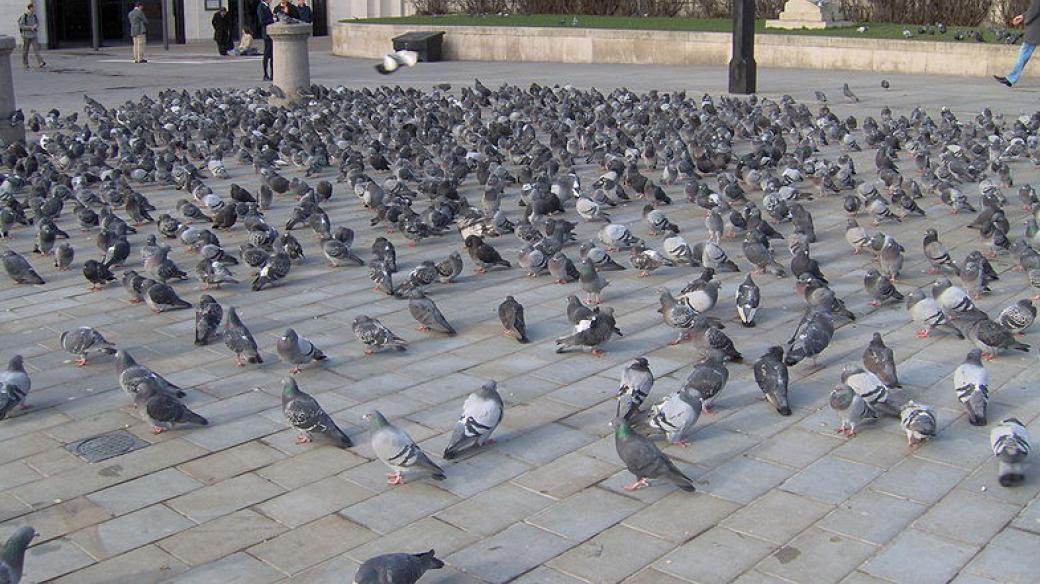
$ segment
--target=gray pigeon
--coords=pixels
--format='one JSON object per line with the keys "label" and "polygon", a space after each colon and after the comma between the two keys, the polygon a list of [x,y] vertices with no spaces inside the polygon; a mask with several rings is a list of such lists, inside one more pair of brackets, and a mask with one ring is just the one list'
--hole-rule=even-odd
{"label": "gray pigeon", "polygon": [[954,322],[963,335],[977,347],[983,351],[982,356],[988,360],[994,359],[1002,349],[1012,349],[1028,353],[1031,349],[1030,345],[1018,341],[1013,333],[999,324],[990,320],[984,312],[980,311],[970,313],[961,313]]}
{"label": "gray pigeon", "polygon": [[664,434],[670,443],[682,446],[687,446],[693,431],[703,409],[703,399],[697,391],[688,391],[684,388],[666,396],[653,406],[647,419],[647,424],[655,430]]}
{"label": "gray pigeon", "polygon": [[283,380],[282,399],[282,405],[283,413],[287,421],[299,434],[296,440],[297,445],[312,442],[311,432],[315,432],[328,436],[338,447],[347,448],[353,446],[351,439],[341,430],[335,422],[324,410],[315,398],[299,389],[295,379],[290,377]]}
{"label": "gray pigeon", "polygon": [[147,367],[139,364],[135,361],[131,354],[121,349],[116,352],[115,359],[116,371],[120,387],[132,398],[139,392],[142,386],[152,380],[158,390],[182,399],[186,395],[184,391]]}
{"label": "gray pigeon", "polygon": [[361,564],[353,579],[353,584],[415,584],[427,570],[443,568],[444,563],[434,556],[436,552],[432,549],[427,552],[417,554],[399,553],[389,553],[372,557]]}
{"label": "gray pigeon", "polygon": [[25,258],[9,248],[1,257],[4,268],[8,275],[15,283],[41,285],[46,283],[33,268]]}
{"label": "gray pigeon", "polygon": [[439,278],[442,283],[453,283],[457,277],[461,274],[464,266],[461,254],[457,251],[453,251],[448,257],[435,265],[436,270]]}
{"label": "gray pigeon", "polygon": [[934,409],[928,406],[919,404],[910,399],[900,410],[901,425],[907,436],[908,446],[913,446],[935,436],[937,431],[937,422]]}
{"label": "gray pigeon", "polygon": [[450,336],[456,335],[456,331],[451,325],[432,299],[428,298],[422,290],[416,290],[412,295],[408,306],[410,314],[420,325],[419,331],[433,331],[446,334]]}
{"label": "gray pigeon", "polygon": [[743,360],[741,353],[736,349],[731,339],[721,331],[718,325],[702,315],[697,315],[690,327],[689,332],[694,344],[704,351],[712,349],[721,352],[725,359],[734,362],[739,362]]}
{"label": "gray pigeon", "polygon": [[1034,323],[1037,313],[1037,309],[1029,299],[1020,299],[1019,301],[1003,309],[998,317],[998,323],[1010,331],[1017,334],[1021,334]]}
{"label": "gray pigeon", "polygon": [[893,352],[884,342],[880,333],[875,332],[862,357],[864,368],[878,376],[881,381],[890,387],[901,387],[898,378]]}
{"label": "gray pigeon", "polygon": [[783,361],[783,349],[779,346],[771,346],[754,365],[753,369],[756,382],[765,397],[782,416],[789,416],[792,412],[788,400],[789,372]]}
{"label": "gray pigeon", "polygon": [[208,425],[208,420],[191,410],[166,391],[161,390],[158,380],[146,377],[138,386],[138,390],[134,397],[134,406],[152,426],[152,434],[159,434],[171,429],[177,424],[193,424],[203,426]]}
{"label": "gray pigeon", "polygon": [[931,274],[950,273],[957,273],[959,270],[953,260],[944,244],[939,240],[937,232],[933,227],[926,230],[923,242],[923,251],[931,266],[927,272]]}
{"label": "gray pigeon", "polygon": [[395,292],[394,286],[392,280],[392,273],[384,261],[374,261],[369,264],[369,276],[374,285],[373,290],[377,292],[381,292],[389,296],[393,296]]}
{"label": "gray pigeon", "polygon": [[218,332],[220,325],[223,320],[223,308],[211,295],[205,294],[200,297],[199,305],[196,307],[195,320],[195,339],[194,344],[201,346],[206,345],[218,336]]}
{"label": "gray pigeon", "polygon": [[648,396],[654,384],[654,377],[646,357],[638,357],[623,370],[617,394],[618,403],[616,415],[630,419],[633,414],[637,412]]}
{"label": "gray pigeon", "polygon": [[942,310],[949,315],[950,320],[955,319],[959,313],[964,313],[969,312],[975,309],[975,305],[966,291],[960,287],[954,286],[950,280],[946,278],[941,278],[933,283],[931,287],[931,292],[932,298],[939,302]]}
{"label": "gray pigeon", "polygon": [[108,355],[116,354],[116,349],[100,332],[90,327],[82,326],[77,328],[62,332],[59,339],[61,345],[64,350],[79,357],[75,362],[76,367],[81,367],[87,365],[87,355],[91,352],[96,352]]}
{"label": "gray pigeon", "polygon": [[616,418],[611,422],[614,429],[615,444],[617,453],[628,469],[637,479],[634,483],[624,486],[625,491],[633,491],[649,486],[649,480],[659,478],[671,482],[684,491],[692,492],[696,490],[690,478],[683,474],[667,456],[649,439],[633,431],[625,418]]}
{"label": "gray pigeon", "polygon": [[576,295],[569,295],[567,298],[568,302],[567,313],[568,322],[573,325],[576,325],[583,320],[589,319],[593,313],[592,309],[584,305]]}
{"label": "gray pigeon", "polygon": [[452,460],[469,451],[477,449],[492,440],[491,436],[503,417],[503,402],[497,390],[497,383],[492,380],[486,383],[477,391],[470,394],[464,402],[462,415],[456,424],[451,438],[444,452],[444,459]]}
{"label": "gray pigeon", "polygon": [[58,246],[55,254],[54,265],[59,271],[64,271],[68,270],[72,263],[75,255],[75,251],[72,245],[67,242],[64,242]]}
{"label": "gray pigeon", "polygon": [[888,277],[882,274],[877,269],[869,269],[864,277],[864,287],[868,295],[872,299],[868,302],[872,306],[878,307],[887,302],[892,301],[898,302],[903,300],[904,296],[899,292]]}
{"label": "gray pigeon", "polygon": [[394,471],[388,474],[388,484],[398,485],[403,483],[403,473],[410,470],[417,470],[427,472],[434,480],[444,480],[446,476],[443,470],[430,459],[406,432],[390,424],[379,411],[372,411],[362,417],[370,423],[371,445],[378,458]]}
{"label": "gray pigeon", "polygon": [[147,287],[143,288],[143,293],[144,301],[155,314],[159,314],[168,311],[192,308],[192,304],[180,298],[170,285],[152,280],[149,280],[144,283]]}
{"label": "gray pigeon", "polygon": [[691,338],[689,330],[694,324],[694,319],[698,316],[698,312],[685,303],[678,302],[665,287],[658,290],[660,294],[659,299],[660,306],[657,311],[661,314],[665,323],[671,327],[681,330],[679,336],[674,340],[669,343],[675,345]]}
{"label": "gray pigeon", "polygon": [[725,387],[729,377],[729,372],[725,364],[725,356],[721,351],[713,349],[707,349],[706,354],[698,361],[694,365],[684,384],[683,389],[687,391],[695,391],[702,399],[702,408],[705,414],[714,414],[713,402]]}
{"label": "gray pigeon", "polygon": [[1017,418],[1007,418],[990,432],[990,442],[993,453],[998,457],[998,480],[1002,486],[1008,487],[1024,483],[1024,462],[1031,450],[1030,437],[1023,424]]}
{"label": "gray pigeon", "polygon": [[578,280],[580,274],[577,268],[572,261],[566,255],[561,252],[557,252],[549,259],[547,267],[550,274],[559,285]]}
{"label": "gray pigeon", "polygon": [[282,360],[293,365],[289,373],[295,375],[301,371],[301,365],[317,361],[322,361],[327,358],[324,353],[306,338],[301,336],[292,328],[288,328],[277,342],[276,347],[277,353]]}
{"label": "gray pigeon", "polygon": [[917,331],[916,336],[920,338],[928,338],[932,330],[939,329],[950,332],[962,338],[960,331],[949,323],[947,316],[938,300],[918,289],[907,296],[906,307],[913,321],[926,326]]}
{"label": "gray pigeon", "polygon": [[683,302],[699,313],[706,313],[716,306],[718,299],[718,295],[721,284],[719,281],[710,277],[706,280],[704,279],[703,276],[689,282],[679,293],[679,300]]}
{"label": "gray pigeon", "polygon": [[498,310],[499,319],[504,328],[504,334],[514,336],[521,343],[528,343],[524,313],[524,308],[514,297],[510,295],[499,305]]}
{"label": "gray pigeon", "polygon": [[864,420],[877,419],[878,415],[857,392],[847,385],[841,384],[833,389],[829,398],[829,405],[838,414],[840,423],[836,431],[850,438],[856,436],[856,429],[859,423]]}
{"label": "gray pigeon", "polygon": [[223,335],[223,339],[226,346],[236,354],[236,365],[243,367],[246,363],[257,364],[262,364],[263,360],[259,354],[257,344],[251,333],[241,320],[235,307],[229,307],[227,314]]}
{"label": "gray pigeon", "polygon": [[761,290],[752,278],[751,274],[748,274],[742,284],[738,287],[735,298],[736,309],[739,320],[744,327],[750,328],[755,326],[755,317],[761,301]]}
{"label": "gray pigeon", "polygon": [[587,301],[593,304],[600,304],[602,301],[602,290],[610,284],[603,276],[598,273],[595,264],[588,258],[584,258],[578,266],[580,289],[586,293]]}
{"label": "gray pigeon", "polygon": [[887,237],[879,255],[880,272],[892,281],[897,280],[901,272],[904,260],[902,252],[902,246],[893,238]]}
{"label": "gray pigeon", "polygon": [[8,538],[0,552],[0,584],[19,584],[22,577],[26,549],[34,538],[38,535],[32,527],[24,526],[19,528]]}
{"label": "gray pigeon", "polygon": [[794,333],[787,343],[784,362],[788,367],[793,366],[807,358],[811,359],[814,368],[819,367],[817,358],[829,345],[834,333],[834,321],[829,305],[808,308]]}
{"label": "gray pigeon", "polygon": [[366,315],[358,315],[351,324],[356,339],[365,346],[364,351],[365,355],[370,355],[379,350],[389,347],[399,352],[405,351],[408,345],[407,341],[397,336],[379,321]]}
{"label": "gray pigeon", "polygon": [[890,394],[889,388],[873,373],[854,365],[846,365],[843,369],[841,376],[842,383],[851,387],[875,412],[893,417],[900,417],[901,406]]}
{"label": "gray pigeon", "polygon": [[589,319],[580,321],[575,327],[574,332],[568,335],[556,338],[555,342],[557,346],[556,353],[563,353],[575,348],[585,351],[590,350],[592,354],[598,357],[602,356],[605,352],[599,347],[609,340],[612,335],[616,333],[621,337],[620,332],[617,328],[613,307],[597,307]]}
{"label": "gray pigeon", "polygon": [[967,412],[969,421],[973,426],[985,426],[987,422],[986,414],[989,395],[988,378],[988,373],[981,361],[982,351],[977,348],[968,353],[964,361],[955,369],[953,379],[954,387],[957,397]]}
{"label": "gray pigeon", "polygon": [[0,372],[0,420],[4,420],[15,407],[27,408],[26,400],[31,387],[31,380],[24,368],[22,355],[15,355],[10,359],[6,369]]}

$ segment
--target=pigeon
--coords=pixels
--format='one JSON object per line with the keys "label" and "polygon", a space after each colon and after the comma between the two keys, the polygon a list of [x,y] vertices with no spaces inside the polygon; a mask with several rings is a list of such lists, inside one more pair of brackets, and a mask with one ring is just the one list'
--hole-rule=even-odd
{"label": "pigeon", "polygon": [[787,366],[783,362],[784,351],[782,347],[774,345],[768,349],[753,366],[755,381],[766,398],[781,415],[788,416],[792,413],[788,399],[789,374]]}
{"label": "pigeon", "polygon": [[863,354],[862,360],[865,369],[877,375],[879,379],[889,387],[902,387],[898,380],[893,351],[886,346],[879,332],[874,332],[872,338]]}
{"label": "pigeon", "polygon": [[724,354],[720,350],[708,349],[702,358],[695,363],[683,386],[684,390],[697,393],[701,398],[703,411],[710,415],[715,413],[713,406],[714,401],[725,387],[729,378],[729,372],[726,367]]}
{"label": "pigeon", "polygon": [[939,302],[941,308],[947,315],[950,320],[955,320],[959,314],[971,312],[975,310],[975,306],[971,298],[965,290],[952,284],[949,279],[943,278],[933,283],[931,287],[931,294],[933,298]]}
{"label": "pigeon", "polygon": [[292,261],[288,254],[283,251],[279,251],[269,257],[261,268],[253,282],[251,287],[253,291],[260,291],[266,286],[279,281],[287,276],[292,266]]}
{"label": "pigeon", "polygon": [[19,528],[8,538],[0,552],[0,582],[7,584],[19,584],[22,578],[25,554],[30,543],[38,534],[31,526],[24,526]]}
{"label": "pigeon", "polygon": [[1031,450],[1030,437],[1024,425],[1017,419],[1012,417],[1006,419],[992,430],[990,434],[990,442],[993,453],[998,457],[998,480],[1002,486],[1008,487],[1020,484],[1025,481],[1024,468],[1024,462]]}
{"label": "pigeon", "polygon": [[416,290],[410,299],[408,307],[411,315],[420,325],[417,330],[424,331],[433,331],[446,334],[450,336],[456,335],[456,332],[432,299],[428,298],[422,290]]}
{"label": "pigeon", "polygon": [[901,409],[900,415],[901,425],[907,436],[908,446],[913,446],[935,436],[937,431],[937,423],[935,411],[930,406],[922,405],[910,399]]}
{"label": "pigeon", "polygon": [[608,251],[616,251],[623,248],[628,248],[640,241],[631,232],[627,226],[621,224],[611,223],[604,226],[599,230],[598,235],[599,240],[607,246]]}
{"label": "pigeon", "polygon": [[[654,384],[654,376],[645,357],[638,357],[623,370],[617,394],[618,402],[616,416],[623,416],[628,419],[638,411],[648,396]],[[624,414],[621,409],[625,409]]]}
{"label": "pigeon", "polygon": [[933,227],[926,230],[923,242],[924,253],[931,266],[928,271],[929,274],[952,273],[957,273],[959,270],[953,260],[945,246],[939,241],[937,232]]}
{"label": "pigeon", "polygon": [[510,295],[499,305],[498,310],[499,319],[504,329],[503,334],[515,337],[521,343],[526,343],[530,342],[527,334],[523,307],[514,297]]}
{"label": "pigeon", "polygon": [[144,417],[152,426],[152,434],[158,434],[170,430],[177,424],[190,424],[205,426],[209,423],[207,419],[194,412],[171,395],[161,389],[156,379],[146,378],[141,383],[137,392],[134,396],[134,406],[137,411],[142,413]]}
{"label": "pigeon", "polygon": [[833,389],[829,398],[829,405],[838,414],[840,423],[836,431],[852,439],[856,434],[856,428],[861,421],[866,420],[877,419],[878,415],[857,392],[847,385],[841,384]]}
{"label": "pigeon", "polygon": [[761,293],[759,288],[749,273],[742,284],[738,287],[735,298],[737,314],[742,326],[749,328],[756,326],[755,317],[758,310],[761,299]]}
{"label": "pigeon", "polygon": [[83,326],[62,332],[59,338],[60,344],[64,350],[79,357],[75,362],[76,367],[81,367],[87,365],[87,355],[91,352],[96,352],[108,355],[113,355],[117,352],[115,346],[104,338],[103,334],[90,327]]}
{"label": "pigeon", "polygon": [[434,556],[436,552],[432,549],[426,552],[417,554],[399,553],[391,553],[375,556],[364,561],[358,569],[353,579],[353,584],[416,584],[427,570],[443,568],[444,563]]}
{"label": "pigeon", "polygon": [[718,294],[721,283],[710,275],[705,278],[708,268],[701,276],[689,282],[680,292],[680,300],[699,313],[705,313],[714,308],[718,300]]}
{"label": "pigeon", "polygon": [[525,271],[529,277],[535,277],[548,268],[548,257],[539,249],[531,245],[527,245],[519,252],[518,263]]}
{"label": "pigeon", "polygon": [[653,429],[664,434],[670,443],[682,446],[687,446],[694,428],[703,408],[703,400],[700,394],[695,390],[689,391],[684,388],[668,395],[653,405],[647,419],[647,424]]}
{"label": "pigeon", "polygon": [[659,290],[659,300],[660,306],[657,311],[661,314],[665,323],[671,327],[678,329],[682,331],[677,338],[669,344],[674,345],[690,339],[689,329],[693,326],[694,320],[698,315],[697,311],[685,303],[677,302],[666,287]]}
{"label": "pigeon", "polygon": [[649,480],[659,478],[671,482],[684,491],[692,492],[696,490],[690,478],[683,474],[667,456],[649,439],[633,431],[627,420],[623,418],[616,418],[611,422],[614,429],[615,445],[617,453],[628,469],[637,479],[634,483],[624,486],[625,490],[632,491],[649,486]]}
{"label": "pigeon", "polygon": [[550,274],[558,284],[564,284],[578,280],[580,276],[579,272],[573,261],[561,252],[556,252],[548,261],[547,267]]}
{"label": "pigeon", "polygon": [[334,237],[322,238],[320,243],[323,255],[326,257],[329,268],[341,267],[349,265],[362,266],[366,263],[352,251],[348,244]]}
{"label": "pigeon", "polygon": [[595,264],[588,258],[584,258],[579,264],[579,280],[580,288],[585,292],[588,302],[599,305],[602,301],[602,291],[609,283],[597,270]]}
{"label": "pigeon", "polygon": [[323,361],[328,358],[323,352],[307,339],[301,336],[292,328],[287,328],[276,344],[277,353],[282,360],[294,366],[290,370],[290,374],[295,375],[301,371],[301,365],[317,361]]}
{"label": "pigeon", "polygon": [[[579,256],[581,260],[588,259],[596,267],[597,271],[619,271],[627,269],[612,259],[608,253],[591,242],[586,242],[579,245]],[[668,249],[666,245],[665,249]]]}
{"label": "pigeon", "polygon": [[395,296],[395,291],[392,280],[392,273],[384,261],[373,260],[369,265],[369,277],[372,281],[374,285],[373,291],[381,292],[389,296]]}
{"label": "pigeon", "polygon": [[898,302],[904,299],[903,294],[898,291],[891,281],[889,277],[882,274],[876,269],[871,268],[864,276],[864,287],[868,295],[872,299],[868,302],[872,306],[878,307],[887,302]]}
{"label": "pigeon", "polygon": [[1,259],[5,270],[10,278],[17,284],[26,284],[43,285],[45,282],[33,268],[25,258],[9,248],[3,255]]}
{"label": "pigeon", "polygon": [[200,346],[206,345],[216,338],[220,325],[223,320],[223,308],[211,295],[205,294],[200,297],[200,301],[196,308],[195,319],[195,339],[194,344]]}
{"label": "pigeon", "polygon": [[458,251],[453,251],[448,257],[435,265],[439,280],[446,284],[453,283],[458,276],[462,273],[463,267],[463,261],[461,255]]}
{"label": "pigeon", "polygon": [[600,357],[605,353],[599,347],[607,342],[614,333],[621,335],[620,330],[617,329],[614,314],[614,309],[610,307],[597,307],[588,319],[580,321],[575,327],[574,332],[568,335],[556,338],[556,353],[563,353],[575,348],[582,350],[590,350],[595,356]]}
{"label": "pigeon", "polygon": [[202,283],[202,289],[207,290],[213,287],[221,288],[221,285],[226,283],[237,284],[238,281],[223,262],[215,260],[203,259],[196,265],[195,272],[197,277]]}
{"label": "pigeon", "polygon": [[[650,228],[649,234],[655,236],[659,233],[679,234],[680,228],[669,220],[666,215],[652,204],[646,204],[642,211],[642,216],[644,220]],[[604,240],[605,243],[610,243]]]}
{"label": "pigeon", "polygon": [[478,448],[491,441],[491,435],[503,418],[503,402],[497,390],[497,383],[491,380],[481,386],[479,390],[470,394],[464,402],[462,415],[456,424],[451,438],[444,452],[444,459],[452,460],[467,452]]}
{"label": "pigeon", "polygon": [[859,102],[860,100],[852,91],[847,83],[843,83],[843,95],[851,102]]}
{"label": "pigeon", "polygon": [[982,356],[988,360],[995,358],[1001,349],[1011,349],[1029,353],[1031,348],[1028,344],[1018,341],[1013,333],[999,324],[991,320],[984,312],[978,311],[978,313],[962,314],[954,323],[963,335],[977,347],[983,351]]}
{"label": "pigeon", "polygon": [[403,473],[412,470],[422,471],[429,474],[434,480],[442,480],[446,479],[443,469],[434,463],[422,450],[406,432],[389,423],[380,411],[376,410],[362,416],[370,425],[371,445],[377,457],[394,471],[389,473],[387,483],[391,485],[399,485],[403,483]]}
{"label": "pigeon", "polygon": [[1034,323],[1037,314],[1037,310],[1033,303],[1028,299],[1020,299],[1019,301],[1003,309],[998,316],[998,323],[1005,328],[1014,333],[1021,334]]}
{"label": "pigeon", "polygon": [[808,357],[812,360],[814,368],[819,368],[817,358],[829,345],[834,333],[834,318],[828,306],[811,307],[807,310],[792,336],[788,341],[785,351],[784,363],[790,368]]}
{"label": "pigeon", "polygon": [[470,235],[465,240],[465,246],[471,258],[477,265],[476,271],[480,273],[484,273],[490,268],[496,266],[501,266],[507,268],[511,268],[511,263],[503,259],[497,250],[493,247],[485,242],[481,237],[474,235]]}
{"label": "pigeon", "polygon": [[282,398],[282,409],[286,420],[298,433],[296,444],[304,444],[312,441],[312,433],[319,433],[331,439],[336,446],[347,449],[354,444],[347,434],[343,432],[335,422],[325,411],[314,397],[300,390],[295,379],[290,377],[283,379]]}
{"label": "pigeon", "polygon": [[419,52],[408,50],[398,50],[384,55],[382,62],[374,66],[375,70],[383,75],[389,75],[397,71],[403,67],[413,67],[419,62]]}
{"label": "pigeon", "polygon": [[251,333],[241,320],[235,307],[230,307],[227,312],[223,336],[224,343],[236,356],[236,365],[242,368],[246,363],[257,364],[262,364],[263,360],[258,351],[257,344]]}
{"label": "pigeon", "polygon": [[720,272],[739,272],[740,270],[733,261],[729,259],[727,254],[723,248],[717,244],[711,241],[706,241],[702,243],[700,257],[701,263],[704,267],[711,268]]}
{"label": "pigeon", "polygon": [[594,310],[581,303],[580,299],[575,295],[571,295],[567,297],[568,302],[567,313],[568,322],[572,325],[576,325],[583,320],[587,320],[591,318]]}
{"label": "pigeon", "polygon": [[885,276],[891,280],[898,280],[904,261],[902,251],[902,246],[893,238],[887,237],[879,255],[880,272]]}
{"label": "pigeon", "polygon": [[351,324],[356,339],[365,346],[364,351],[365,355],[371,355],[375,352],[389,347],[399,352],[407,350],[408,342],[393,333],[379,321],[366,315],[358,315]]}
{"label": "pigeon", "polygon": [[932,330],[940,328],[963,338],[960,332],[948,322],[948,319],[939,302],[919,289],[908,295],[906,301],[906,307],[913,321],[926,326],[915,333],[920,338],[928,338]]}
{"label": "pigeon", "polygon": [[689,337],[693,340],[694,344],[703,350],[713,349],[719,351],[727,361],[739,362],[743,360],[741,353],[736,349],[732,340],[707,318],[697,314],[689,328]]}
{"label": "pigeon", "polygon": [[154,388],[178,398],[182,398],[187,395],[181,388],[170,382],[147,367],[137,363],[130,353],[124,350],[117,350],[115,357],[115,364],[119,386],[132,398],[138,393],[143,385],[154,382]]}
{"label": "pigeon", "polygon": [[891,395],[889,389],[875,374],[855,365],[846,365],[843,369],[841,376],[842,383],[850,387],[877,413],[894,417],[900,417],[901,407]]}
{"label": "pigeon", "polygon": [[4,420],[15,407],[28,408],[26,403],[28,394],[31,388],[31,380],[23,365],[23,356],[15,355],[9,361],[6,369],[0,372],[0,420]]}
{"label": "pigeon", "polygon": [[985,426],[987,422],[986,413],[989,395],[988,373],[981,361],[982,351],[977,348],[968,353],[964,361],[955,369],[953,380],[955,391],[959,400],[967,412],[969,421],[973,426]]}
{"label": "pigeon", "polygon": [[55,254],[54,265],[59,271],[67,271],[72,264],[75,254],[74,248],[68,242],[64,242],[58,246]]}
{"label": "pigeon", "polygon": [[675,265],[673,261],[656,250],[648,249],[640,243],[632,248],[630,254],[630,262],[633,268],[640,270],[639,277],[648,277],[653,272],[659,268],[665,266],[671,267]]}
{"label": "pigeon", "polygon": [[757,230],[747,231],[742,248],[745,256],[756,268],[752,273],[757,275],[768,273],[780,278],[786,277],[786,272],[783,267],[776,261],[773,255],[773,251],[767,245],[768,239]]}

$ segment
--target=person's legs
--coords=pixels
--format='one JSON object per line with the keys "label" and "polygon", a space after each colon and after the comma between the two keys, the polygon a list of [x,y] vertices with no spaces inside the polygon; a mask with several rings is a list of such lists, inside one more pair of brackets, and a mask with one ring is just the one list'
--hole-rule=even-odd
{"label": "person's legs", "polygon": [[273,43],[271,39],[264,37],[264,49],[263,53],[262,64],[264,79],[271,79],[273,76]]}
{"label": "person's legs", "polygon": [[1026,65],[1030,59],[1037,45],[1023,41],[1019,54],[1018,59],[1013,69],[1005,78],[1012,84],[1016,83],[1020,77]]}
{"label": "person's legs", "polygon": [[29,51],[32,40],[33,39],[23,38],[22,55],[22,60],[24,68],[27,70],[29,69]]}
{"label": "person's legs", "polygon": [[38,40],[34,38],[31,43],[33,52],[36,59],[39,67],[46,67],[46,63],[41,54]]}
{"label": "person's legs", "polygon": [[138,35],[133,38],[134,62],[137,63],[146,62],[145,55],[145,51],[146,35]]}
{"label": "person's legs", "polygon": [[139,46],[138,37],[133,35],[132,40],[132,58],[134,63],[139,63],[140,61]]}

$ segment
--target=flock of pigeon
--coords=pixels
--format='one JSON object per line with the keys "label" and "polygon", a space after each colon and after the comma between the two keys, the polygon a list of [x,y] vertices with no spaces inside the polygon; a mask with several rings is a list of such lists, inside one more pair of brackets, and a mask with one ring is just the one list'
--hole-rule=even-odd
{"label": "flock of pigeon", "polygon": [[[294,280],[294,268],[320,254],[331,270],[367,269],[376,295],[402,299],[422,330],[439,336],[460,334],[432,298],[432,288],[455,283],[469,262],[475,272],[515,270],[570,286],[565,313],[571,331],[555,339],[556,350],[602,354],[622,331],[609,301],[612,281],[654,277],[659,270],[691,274],[682,290],[657,289],[660,318],[697,355],[683,387],[648,403],[655,379],[648,358],[637,355],[622,373],[613,428],[618,455],[637,480],[625,489],[641,489],[657,478],[694,492],[693,482],[659,447],[656,440],[687,446],[701,414],[710,414],[729,377],[728,363],[742,363],[739,331],[755,327],[766,300],[754,278],[789,278],[806,306],[786,345],[769,347],[752,365],[756,383],[778,415],[791,415],[789,370],[808,360],[815,368],[836,334],[858,315],[831,289],[829,280],[851,276],[830,272],[812,251],[817,242],[812,209],[837,200],[848,215],[845,239],[852,253],[875,256],[861,283],[872,305],[901,304],[924,338],[934,331],[962,338],[972,347],[954,373],[954,389],[972,424],[987,426],[987,360],[1006,350],[1031,351],[1019,337],[1035,320],[1036,307],[1025,298],[992,317],[974,304],[998,278],[1009,286],[1040,287],[1040,199],[1028,184],[1017,188],[1026,233],[1013,233],[1005,189],[1013,189],[1012,165],[1040,161],[1040,114],[1009,120],[987,111],[961,119],[949,111],[839,118],[826,104],[814,109],[791,98],[694,98],[681,93],[581,90],[570,87],[488,88],[478,81],[471,87],[346,89],[312,86],[303,102],[288,108],[267,107],[265,90],[170,91],[112,108],[86,97],[84,116],[32,112],[23,119],[38,139],[4,148],[0,163],[0,235],[8,241],[1,262],[12,283],[47,288],[44,261],[66,271],[82,256],[81,273],[93,292],[119,280],[130,304],[144,303],[155,313],[195,308],[195,345],[223,341],[240,367],[264,363],[262,349],[236,310],[205,292],[195,305],[183,298],[195,277],[203,291],[224,286],[224,297],[239,301]],[[899,360],[875,331],[860,362],[841,366],[829,402],[839,421],[837,431],[851,438],[871,419],[898,419],[911,446],[937,435],[936,409],[904,395],[897,372]],[[93,354],[114,355],[118,383],[154,432],[209,423],[180,400],[188,394],[92,327],[62,332],[59,343],[84,367]],[[274,347],[281,361],[292,367],[281,392],[285,417],[303,444],[318,436],[347,449],[354,442],[293,377],[329,357],[312,342],[289,327]],[[389,468],[388,483],[426,477],[442,481],[448,472],[378,410],[367,414],[373,451]],[[470,456],[488,442],[506,412],[494,380],[470,394],[442,458]],[[363,565],[353,581],[411,583],[443,564],[432,552],[378,556]],[[1010,417],[993,426],[991,443],[1005,487],[1023,482],[1029,439],[1022,422]],[[979,247],[958,263],[925,218],[924,203],[973,218],[962,228],[978,231]],[[910,249],[880,228],[892,223],[920,224],[920,249],[937,278],[911,291],[902,264]],[[358,313],[351,328],[366,353],[407,351],[409,342],[375,318]],[[26,405],[32,382],[18,354],[0,375],[0,421]],[[398,270],[398,239],[413,247],[433,238],[458,247],[440,261],[419,260],[407,274]],[[0,582],[18,582],[32,528],[16,531],[2,553]],[[530,342],[522,304],[508,295],[496,310],[504,331],[521,343]],[[327,209],[345,197],[368,219],[351,223]],[[703,212],[704,224],[679,225],[668,210],[683,206]],[[257,192],[226,182],[234,171],[258,176]],[[198,259],[194,269],[182,269],[171,256],[176,245]],[[72,248],[73,227],[94,238],[97,250]],[[1025,276],[994,270],[994,257],[1012,257]],[[872,169],[859,169],[854,161],[864,147],[874,151]],[[380,66],[389,69],[414,64],[410,55],[396,55]],[[735,285],[732,305],[719,300],[726,280]],[[372,236],[367,253],[354,246],[356,233]],[[737,238],[744,261],[733,260],[725,248]],[[482,284],[476,275],[452,289],[462,293]],[[306,247],[295,235],[302,229],[319,241]],[[615,222],[628,209],[638,209],[638,221]],[[508,260],[500,250],[520,246]],[[731,338],[725,322],[739,325]]]}

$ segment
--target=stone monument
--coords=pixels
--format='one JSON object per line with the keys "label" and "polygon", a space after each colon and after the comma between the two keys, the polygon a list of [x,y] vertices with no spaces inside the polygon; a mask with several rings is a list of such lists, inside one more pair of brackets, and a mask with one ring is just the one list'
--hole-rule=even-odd
{"label": "stone monument", "polygon": [[309,92],[311,84],[309,63],[308,40],[312,33],[312,25],[308,23],[290,22],[280,22],[268,26],[266,30],[273,43],[273,83],[281,92],[282,96],[272,95],[269,100],[272,105],[283,106],[301,100],[300,89]]}
{"label": "stone monument", "polygon": [[9,144],[25,139],[24,123],[11,124],[10,119],[16,108],[10,57],[16,45],[14,37],[0,35],[0,144]]}
{"label": "stone monument", "polygon": [[766,21],[766,28],[795,29],[821,29],[852,26],[854,23],[845,20],[840,8],[838,0],[787,0],[784,10],[780,14],[778,19]]}

